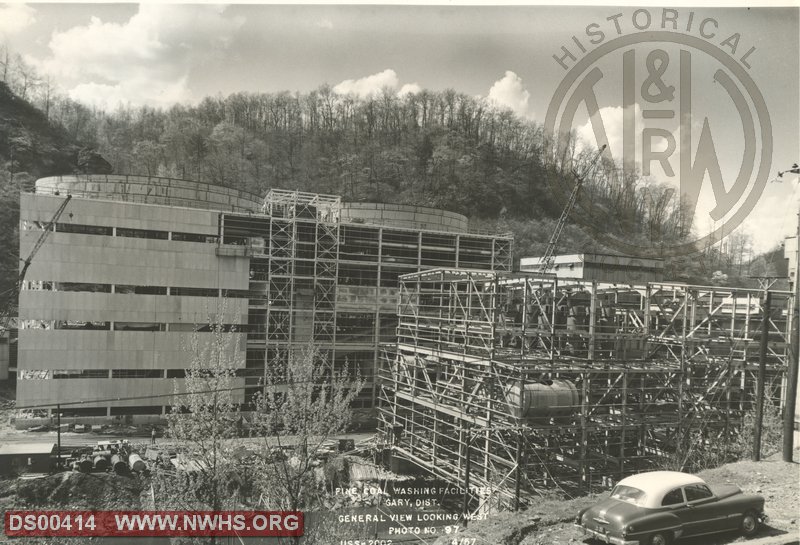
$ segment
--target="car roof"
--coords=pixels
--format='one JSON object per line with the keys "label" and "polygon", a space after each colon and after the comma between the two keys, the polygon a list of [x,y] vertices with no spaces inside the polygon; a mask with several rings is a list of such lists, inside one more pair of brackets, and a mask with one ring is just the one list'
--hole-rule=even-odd
{"label": "car roof", "polygon": [[619,481],[618,485],[622,485],[634,487],[645,492],[646,497],[641,504],[644,507],[653,508],[661,506],[661,502],[665,494],[676,488],[692,484],[706,484],[701,478],[687,473],[672,471],[652,471],[631,476]]}

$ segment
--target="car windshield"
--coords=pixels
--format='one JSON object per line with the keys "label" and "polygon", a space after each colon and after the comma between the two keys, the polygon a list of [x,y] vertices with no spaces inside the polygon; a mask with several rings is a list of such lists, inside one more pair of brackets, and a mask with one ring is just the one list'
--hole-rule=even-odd
{"label": "car windshield", "polygon": [[611,498],[623,501],[636,505],[643,505],[646,495],[644,491],[634,487],[623,485],[617,485],[612,491]]}

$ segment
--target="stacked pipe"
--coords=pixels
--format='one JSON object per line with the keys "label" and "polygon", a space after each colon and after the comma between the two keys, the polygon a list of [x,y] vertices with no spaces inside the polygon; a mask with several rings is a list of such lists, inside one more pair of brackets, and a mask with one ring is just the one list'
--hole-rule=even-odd
{"label": "stacked pipe", "polygon": [[128,468],[126,463],[120,455],[116,454],[111,457],[111,466],[114,472],[120,475],[126,473]]}

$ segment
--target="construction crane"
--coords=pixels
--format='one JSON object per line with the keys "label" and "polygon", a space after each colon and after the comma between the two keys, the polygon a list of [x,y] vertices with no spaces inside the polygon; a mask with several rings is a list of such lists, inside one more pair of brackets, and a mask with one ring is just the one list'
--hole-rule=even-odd
{"label": "construction crane", "polygon": [[47,239],[61,216],[72,197],[71,195],[67,195],[48,223],[44,225],[43,230],[33,247],[27,258],[23,260],[23,264],[15,285],[8,293],[5,304],[0,311],[0,333],[5,332],[11,319],[13,302],[19,294],[28,269],[34,257]]}
{"label": "construction crane", "polygon": [[576,181],[555,228],[550,238],[544,255],[541,259],[539,268],[539,272],[546,273],[552,268],[555,260],[555,254],[559,240],[571,212],[575,204],[581,188],[585,180],[595,168],[603,153],[607,145],[603,145],[599,149],[591,161],[579,172],[574,169],[572,171]]}

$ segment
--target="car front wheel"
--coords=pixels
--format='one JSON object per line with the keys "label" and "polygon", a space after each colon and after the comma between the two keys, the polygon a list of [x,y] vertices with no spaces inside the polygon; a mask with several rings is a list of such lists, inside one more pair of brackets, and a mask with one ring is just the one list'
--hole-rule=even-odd
{"label": "car front wheel", "polygon": [[753,535],[757,532],[759,525],[759,521],[758,517],[756,513],[752,511],[747,511],[743,516],[741,522],[741,531],[744,535],[749,537]]}
{"label": "car front wheel", "polygon": [[650,536],[648,543],[648,545],[669,545],[670,541],[667,535],[663,533],[655,533]]}

